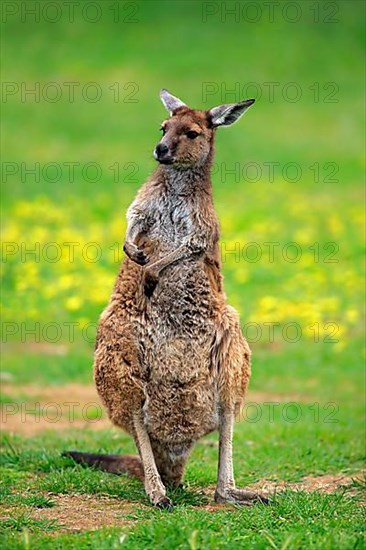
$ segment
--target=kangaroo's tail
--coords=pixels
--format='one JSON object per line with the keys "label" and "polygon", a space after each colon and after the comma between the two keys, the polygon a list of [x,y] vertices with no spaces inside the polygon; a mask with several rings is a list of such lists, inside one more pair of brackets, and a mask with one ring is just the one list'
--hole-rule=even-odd
{"label": "kangaroo's tail", "polygon": [[73,451],[66,451],[62,453],[62,456],[71,458],[78,463],[92,466],[103,471],[119,475],[122,474],[128,474],[142,481],[144,480],[144,473],[142,463],[140,459],[137,455],[116,455],[98,454]]}

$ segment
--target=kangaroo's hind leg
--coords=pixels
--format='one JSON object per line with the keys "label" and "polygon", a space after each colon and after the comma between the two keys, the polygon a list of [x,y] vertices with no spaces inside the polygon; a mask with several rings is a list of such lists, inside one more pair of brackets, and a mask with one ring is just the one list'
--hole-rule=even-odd
{"label": "kangaroo's hind leg", "polygon": [[[159,474],[151,447],[150,439],[143,421],[143,406],[145,398],[143,387],[143,381],[146,376],[146,369],[139,359],[138,347],[133,326],[129,323],[122,323],[114,314],[114,310],[111,305],[104,314],[99,327],[98,340],[95,355],[94,376],[98,392],[108,410],[108,414],[113,423],[133,435],[140,454],[143,469],[145,489],[152,503],[157,507],[171,509],[171,502],[166,496],[166,491]],[[120,330],[116,336],[116,326]]]}
{"label": "kangaroo's hind leg", "polygon": [[235,485],[232,455],[232,449],[233,427],[236,413],[238,412],[243,401],[250,376],[250,350],[248,345],[241,333],[238,316],[235,310],[229,306],[226,306],[219,318],[217,335],[213,347],[213,365],[217,378],[219,394],[219,454],[218,477],[215,495],[216,502],[226,502],[247,505],[257,502],[268,503],[267,499],[255,493],[245,490],[237,489]]}
{"label": "kangaroo's hind leg", "polygon": [[219,453],[218,479],[215,494],[215,501],[222,503],[226,502],[236,504],[247,505],[251,505],[258,501],[268,505],[268,500],[264,497],[251,491],[236,488],[234,479],[232,455],[232,443],[233,427],[235,415],[233,410],[227,409],[221,412],[220,425],[219,430],[220,434]]}
{"label": "kangaroo's hind leg", "polygon": [[159,473],[155,460],[151,444],[150,438],[144,425],[141,411],[137,411],[133,416],[133,421],[135,432],[135,439],[142,461],[144,471],[145,485],[145,489],[152,503],[157,507],[163,509],[172,510],[172,504],[170,500],[166,495],[166,490]]}

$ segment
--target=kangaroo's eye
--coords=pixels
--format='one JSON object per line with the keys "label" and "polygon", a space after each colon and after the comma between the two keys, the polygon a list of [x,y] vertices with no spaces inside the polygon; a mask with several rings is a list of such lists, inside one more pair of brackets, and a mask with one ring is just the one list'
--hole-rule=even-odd
{"label": "kangaroo's eye", "polygon": [[186,135],[189,139],[194,139],[199,136],[199,133],[195,131],[188,131],[187,130]]}

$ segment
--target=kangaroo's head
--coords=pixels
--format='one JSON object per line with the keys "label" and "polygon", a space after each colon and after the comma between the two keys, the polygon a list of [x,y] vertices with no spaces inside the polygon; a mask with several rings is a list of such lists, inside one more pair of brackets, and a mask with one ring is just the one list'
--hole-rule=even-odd
{"label": "kangaroo's head", "polygon": [[210,155],[213,147],[214,134],[217,127],[230,125],[237,121],[254,102],[254,99],[245,100],[238,103],[221,105],[206,111],[191,109],[179,99],[163,89],[159,95],[165,107],[170,114],[170,118],[163,121],[161,127],[163,135],[154,152],[154,157],[159,163],[173,165],[178,169],[187,169],[204,164]]}

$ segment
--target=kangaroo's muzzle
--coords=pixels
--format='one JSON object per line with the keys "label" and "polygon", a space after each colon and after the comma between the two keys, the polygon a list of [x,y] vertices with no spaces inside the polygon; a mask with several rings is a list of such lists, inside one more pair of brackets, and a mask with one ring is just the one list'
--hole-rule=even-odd
{"label": "kangaroo's muzzle", "polygon": [[162,164],[171,164],[174,160],[167,145],[163,143],[159,143],[156,147],[153,154],[155,159],[156,160]]}

